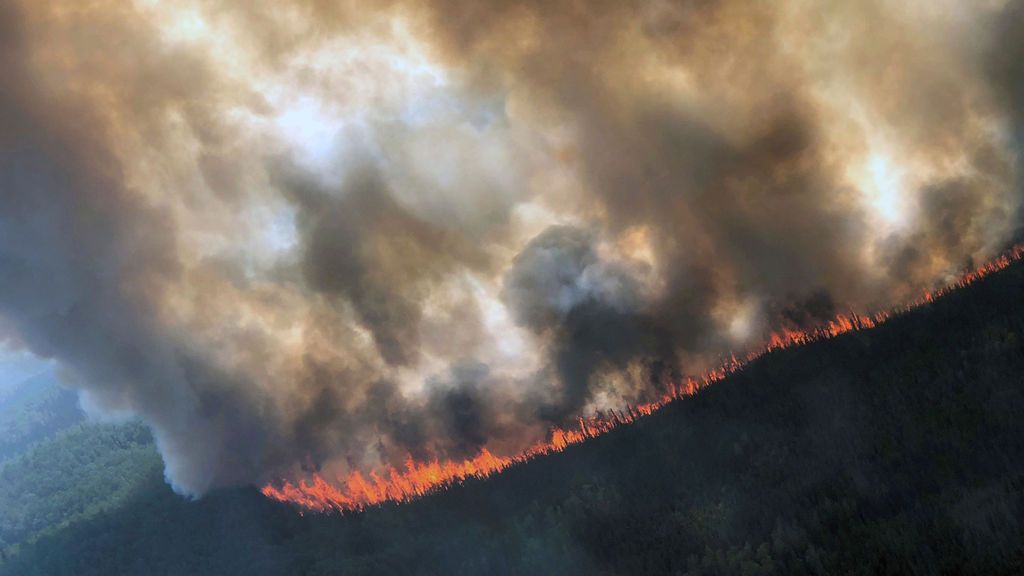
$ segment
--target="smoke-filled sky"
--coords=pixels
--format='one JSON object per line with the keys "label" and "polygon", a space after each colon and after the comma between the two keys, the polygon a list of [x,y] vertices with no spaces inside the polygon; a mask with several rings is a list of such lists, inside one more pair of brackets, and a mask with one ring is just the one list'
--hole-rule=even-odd
{"label": "smoke-filled sky", "polygon": [[887,309],[995,254],[1020,235],[1022,195],[1018,167],[1024,112],[1024,2],[968,0],[729,0],[453,2],[421,1],[11,0],[0,4],[0,332],[8,347],[55,361],[93,413],[138,416],[154,430],[172,487],[185,494],[326,470],[369,469],[406,458],[462,458],[486,448],[512,454],[574,416],[643,399],[683,375],[700,373],[724,354],[753,348],[775,328],[808,326],[839,311]]}

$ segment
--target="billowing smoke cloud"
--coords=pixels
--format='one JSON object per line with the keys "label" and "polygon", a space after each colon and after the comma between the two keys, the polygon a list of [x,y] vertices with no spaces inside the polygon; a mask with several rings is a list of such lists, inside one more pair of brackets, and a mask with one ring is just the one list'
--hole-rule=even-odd
{"label": "billowing smoke cloud", "polygon": [[838,311],[888,308],[993,255],[1021,235],[1020,139],[1024,129],[1023,6],[1020,2],[657,0],[630,2],[390,2],[370,7],[341,2],[195,2],[17,0],[0,5],[0,328],[5,339],[60,364],[93,412],[138,415],[154,429],[172,486],[184,494],[326,470],[366,469],[407,458],[463,458],[481,450],[512,454],[577,415],[644,399],[674,379],[700,372],[726,353],[754,347],[774,328],[812,324]]}
{"label": "billowing smoke cloud", "polygon": [[518,322],[538,334],[548,336],[553,343],[551,354],[560,387],[558,396],[540,405],[540,413],[547,421],[560,422],[581,412],[593,391],[595,376],[603,370],[621,371],[627,369],[631,361],[640,358],[656,359],[673,357],[671,336],[657,319],[650,317],[651,310],[644,311],[642,289],[637,280],[642,274],[615,263],[604,261],[598,254],[590,235],[576,228],[555,226],[548,229],[527,244],[504,278],[504,300]]}

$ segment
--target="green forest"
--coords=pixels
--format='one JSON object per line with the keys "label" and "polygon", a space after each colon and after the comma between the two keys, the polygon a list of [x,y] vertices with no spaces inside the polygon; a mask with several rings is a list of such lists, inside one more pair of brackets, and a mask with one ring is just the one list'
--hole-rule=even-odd
{"label": "green forest", "polygon": [[263,498],[254,488],[223,490],[194,501],[174,495],[166,485],[152,440],[141,425],[76,425],[9,460],[0,470],[0,537],[3,541],[2,576],[144,574],[148,575],[591,574],[799,574],[1021,574],[1024,553],[1024,267],[1018,265],[874,329],[769,354],[724,381],[632,425],[485,480],[473,480],[418,501],[346,514],[310,514]]}
{"label": "green forest", "polygon": [[60,386],[54,374],[48,371],[29,378],[9,390],[0,393],[0,463],[24,452],[34,445],[81,421],[83,417],[75,393],[71,390]]}

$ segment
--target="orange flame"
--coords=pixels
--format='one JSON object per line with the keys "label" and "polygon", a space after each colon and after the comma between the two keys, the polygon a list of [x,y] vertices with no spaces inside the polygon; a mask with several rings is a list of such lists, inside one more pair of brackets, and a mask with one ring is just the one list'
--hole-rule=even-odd
{"label": "orange flame", "polygon": [[748,363],[772,351],[835,337],[841,334],[875,327],[895,316],[931,302],[953,291],[971,284],[1024,258],[1024,245],[1017,245],[997,259],[963,275],[956,281],[934,291],[926,291],[917,300],[889,312],[879,312],[869,316],[853,313],[837,315],[834,319],[815,329],[804,331],[785,329],[771,335],[766,344],[740,360],[732,356],[720,366],[697,378],[687,378],[684,382],[671,384],[668,392],[653,401],[600,416],[578,417],[579,429],[554,428],[550,432],[548,441],[535,444],[515,456],[496,456],[485,448],[474,458],[462,461],[443,461],[416,462],[409,456],[401,470],[391,467],[369,473],[368,478],[358,471],[352,472],[337,484],[330,483],[319,474],[314,474],[311,479],[294,483],[287,481],[264,486],[261,491],[267,497],[315,511],[354,511],[385,502],[404,502],[461,483],[468,478],[485,478],[510,467],[543,455],[563,451],[569,446],[599,435],[653,413],[675,400],[689,396],[739,370]]}

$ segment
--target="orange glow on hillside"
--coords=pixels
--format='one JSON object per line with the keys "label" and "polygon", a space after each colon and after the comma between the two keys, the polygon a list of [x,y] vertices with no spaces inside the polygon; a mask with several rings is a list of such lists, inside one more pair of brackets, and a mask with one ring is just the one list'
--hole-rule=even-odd
{"label": "orange glow on hillside", "polygon": [[873,315],[841,314],[820,327],[809,331],[785,330],[772,334],[764,346],[739,360],[734,356],[717,368],[698,378],[688,378],[683,382],[673,384],[666,394],[650,402],[598,417],[578,418],[578,427],[565,429],[555,428],[551,430],[548,441],[533,445],[517,455],[505,457],[497,456],[484,449],[474,458],[462,461],[442,461],[416,462],[408,457],[402,469],[391,467],[364,475],[356,470],[336,483],[327,482],[319,473],[297,483],[286,481],[265,486],[261,491],[267,497],[317,511],[354,511],[385,502],[404,502],[460,483],[468,478],[483,478],[497,473],[509,467],[543,455],[562,451],[568,447],[653,413],[675,400],[691,395],[739,370],[746,364],[771,351],[831,338],[845,333],[874,327],[897,315],[933,301],[948,293],[971,284],[1024,258],[1024,245],[1018,245],[999,258],[961,276],[956,282],[934,291],[926,291],[917,300],[889,312],[880,312]]}

